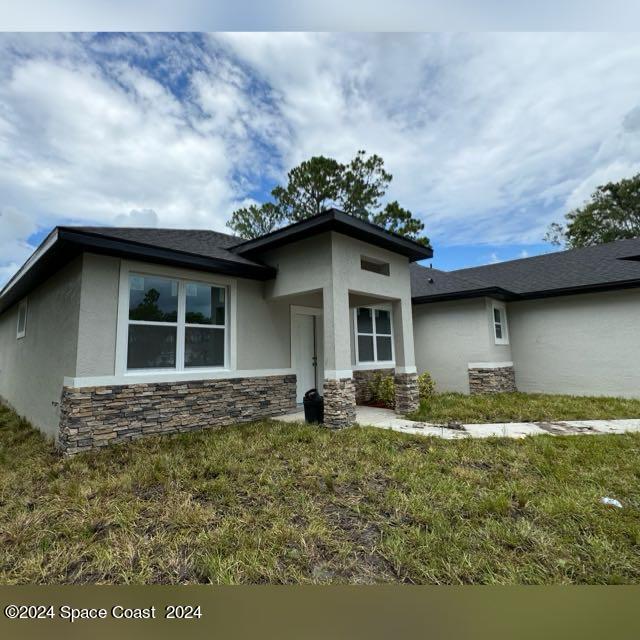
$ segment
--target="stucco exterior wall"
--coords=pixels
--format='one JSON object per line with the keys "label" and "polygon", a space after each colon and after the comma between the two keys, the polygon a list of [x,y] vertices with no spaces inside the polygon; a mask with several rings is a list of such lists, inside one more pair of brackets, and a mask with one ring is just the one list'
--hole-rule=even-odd
{"label": "stucco exterior wall", "polygon": [[511,303],[508,308],[516,382],[519,390],[529,392],[565,393],[580,395],[606,395],[632,397],[640,397],[640,289],[596,293]]}
{"label": "stucco exterior wall", "polygon": [[[491,299],[477,299],[415,305],[413,309],[413,321],[416,364],[419,373],[427,371],[432,375],[436,383],[438,391],[447,391],[469,393],[469,380],[468,367],[469,363],[484,362],[507,362],[512,360],[510,345],[495,345],[491,320]],[[507,309],[507,323],[511,319]]]}
{"label": "stucco exterior wall", "polygon": [[109,375],[114,373],[115,365],[115,348],[116,340],[120,259],[108,256],[85,253],[82,258],[82,274],[76,376],[87,376]]}
{"label": "stucco exterior wall", "polygon": [[[115,362],[119,288],[121,262],[118,258],[84,253],[82,264],[82,270],[76,377],[111,376],[115,371]],[[237,306],[236,344],[237,354],[236,368],[242,370],[278,369],[290,367],[290,319],[289,302],[267,300],[264,293],[265,283],[246,279],[236,279],[237,293],[235,302]],[[170,265],[161,269],[168,277],[177,274]],[[317,298],[307,296],[306,302],[317,302]]]}
{"label": "stucco exterior wall", "polygon": [[62,269],[29,294],[26,333],[22,339],[16,339],[18,304],[13,306],[0,316],[0,395],[20,414],[51,437],[57,437],[59,418],[59,408],[64,376],[75,376],[81,287],[82,259],[78,258]]}

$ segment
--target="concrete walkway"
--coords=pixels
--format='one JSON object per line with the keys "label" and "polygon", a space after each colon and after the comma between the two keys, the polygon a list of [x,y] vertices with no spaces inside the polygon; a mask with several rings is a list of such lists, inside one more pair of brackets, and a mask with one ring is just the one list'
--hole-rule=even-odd
{"label": "concrete walkway", "polygon": [[[441,437],[447,439],[499,437],[522,438],[526,436],[547,434],[556,435],[615,434],[629,432],[640,432],[640,419],[600,420],[517,423],[442,425],[413,421],[398,417],[392,410],[372,407],[358,406],[356,410],[356,420],[360,425],[392,430],[404,433]],[[297,412],[274,418],[286,422],[304,422],[304,411]]]}

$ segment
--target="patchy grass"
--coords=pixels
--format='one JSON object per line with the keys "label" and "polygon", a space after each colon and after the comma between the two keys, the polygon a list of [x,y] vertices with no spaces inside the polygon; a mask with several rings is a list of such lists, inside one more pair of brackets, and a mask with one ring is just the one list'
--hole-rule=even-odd
{"label": "patchy grass", "polygon": [[611,397],[595,397],[560,395],[519,393],[510,393],[475,395],[467,395],[456,393],[441,393],[422,403],[419,410],[410,416],[413,419],[430,422],[444,422],[455,421],[463,423],[524,422],[593,419],[640,418],[640,400]]}
{"label": "patchy grass", "polygon": [[[524,440],[476,440],[445,441],[368,428],[356,428],[334,432],[307,425],[267,422],[142,441],[63,461],[40,435],[6,409],[0,407],[0,583],[383,583],[636,583],[640,581],[640,439],[639,435],[558,437],[540,436]],[[624,509],[603,506],[599,500],[605,495],[621,499]]]}

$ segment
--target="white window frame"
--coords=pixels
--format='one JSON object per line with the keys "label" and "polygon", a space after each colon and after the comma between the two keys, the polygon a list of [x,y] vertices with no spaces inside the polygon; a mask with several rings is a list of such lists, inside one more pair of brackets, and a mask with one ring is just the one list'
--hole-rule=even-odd
{"label": "white window frame", "polygon": [[[121,265],[119,290],[118,321],[116,340],[115,374],[117,378],[155,378],[159,380],[171,380],[190,379],[196,376],[200,379],[208,373],[217,374],[236,371],[236,334],[237,316],[236,311],[237,285],[236,280],[215,274],[207,274],[190,270],[158,266],[149,264],[123,261]],[[178,311],[177,322],[157,322],[129,320],[129,283],[131,275],[145,275],[165,278],[178,281]],[[167,368],[127,369],[128,343],[128,330],[130,324],[169,326],[176,326],[176,366]],[[185,331],[186,327],[215,329],[225,328],[225,345],[224,366],[184,367]],[[203,325],[186,323],[186,284],[201,284],[223,288],[225,292],[225,325]]]}
{"label": "white window frame", "polygon": [[[498,302],[492,301],[491,308],[491,316],[490,320],[495,343],[497,345],[509,345],[509,333],[506,309],[506,305]],[[498,323],[501,327],[502,338],[497,337],[496,328]],[[500,311],[500,322],[495,322],[495,310]]]}
{"label": "white window frame", "polygon": [[[23,298],[25,299],[21,300],[18,306],[18,313],[16,329],[16,339],[20,339],[26,336],[26,332],[28,316],[28,298]],[[20,327],[20,317],[22,309],[24,309],[24,325],[21,332]]]}
{"label": "white window frame", "polygon": [[[353,309],[354,334],[354,338],[356,365],[359,367],[382,368],[395,365],[395,342],[393,315],[391,305],[378,304],[376,305],[361,305]],[[360,361],[358,343],[358,336],[373,336],[373,341],[374,361]],[[362,308],[370,309],[372,312],[372,333],[358,331],[357,315],[358,309]],[[376,336],[391,337],[391,360],[377,360],[377,343]],[[389,312],[390,320],[390,334],[381,333],[377,333],[375,319],[375,310],[383,310]]]}

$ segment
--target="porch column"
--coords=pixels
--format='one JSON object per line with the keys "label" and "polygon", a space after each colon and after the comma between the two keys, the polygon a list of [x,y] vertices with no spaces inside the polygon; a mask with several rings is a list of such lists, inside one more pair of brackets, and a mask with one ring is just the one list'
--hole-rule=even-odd
{"label": "porch column", "polygon": [[395,372],[395,411],[399,414],[405,414],[417,410],[419,405],[419,397],[417,381],[417,370],[415,364],[415,356],[413,334],[412,310],[410,298],[403,298],[393,303],[394,339],[395,361],[396,365]]}
{"label": "porch column", "polygon": [[323,386],[324,404],[324,424],[331,428],[342,428],[355,423],[355,387],[352,379],[348,290],[342,286],[324,287],[323,296],[324,358],[324,373],[325,377]]}

